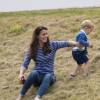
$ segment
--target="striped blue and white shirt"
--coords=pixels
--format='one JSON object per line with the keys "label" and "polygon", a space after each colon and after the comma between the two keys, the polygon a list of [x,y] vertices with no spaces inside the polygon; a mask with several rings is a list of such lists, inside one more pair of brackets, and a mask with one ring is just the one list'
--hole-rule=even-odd
{"label": "striped blue and white shirt", "polygon": [[[49,54],[45,55],[44,54],[42,48],[38,48],[36,59],[34,70],[36,70],[42,73],[54,73],[54,60],[56,51],[61,48],[68,47],[70,46],[68,41],[50,41],[51,52]],[[24,57],[24,60],[22,66],[23,66],[27,69],[30,62],[29,55],[29,53],[26,53]]]}

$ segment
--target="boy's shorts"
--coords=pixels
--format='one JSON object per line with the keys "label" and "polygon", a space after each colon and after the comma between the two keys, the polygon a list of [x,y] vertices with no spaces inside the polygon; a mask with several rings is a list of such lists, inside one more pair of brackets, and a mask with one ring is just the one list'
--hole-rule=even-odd
{"label": "boy's shorts", "polygon": [[86,51],[82,51],[76,50],[78,51],[72,51],[72,55],[74,59],[77,63],[79,65],[87,62],[89,59],[88,59]]}

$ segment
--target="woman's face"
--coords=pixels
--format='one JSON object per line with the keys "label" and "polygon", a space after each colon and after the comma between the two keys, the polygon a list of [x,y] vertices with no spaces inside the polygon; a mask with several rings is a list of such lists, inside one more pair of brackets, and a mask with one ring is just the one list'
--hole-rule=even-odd
{"label": "woman's face", "polygon": [[46,43],[48,38],[48,31],[46,30],[42,30],[39,35],[39,42],[44,43]]}

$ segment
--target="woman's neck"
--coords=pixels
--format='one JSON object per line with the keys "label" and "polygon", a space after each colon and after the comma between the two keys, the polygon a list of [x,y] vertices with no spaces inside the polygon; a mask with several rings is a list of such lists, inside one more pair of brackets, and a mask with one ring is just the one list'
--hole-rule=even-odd
{"label": "woman's neck", "polygon": [[42,48],[43,48],[44,44],[45,43],[39,42],[39,47]]}

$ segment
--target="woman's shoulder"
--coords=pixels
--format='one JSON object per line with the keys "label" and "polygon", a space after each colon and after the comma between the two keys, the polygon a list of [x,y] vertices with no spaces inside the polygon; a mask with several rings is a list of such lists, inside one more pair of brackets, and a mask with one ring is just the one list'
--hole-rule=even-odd
{"label": "woman's shoulder", "polygon": [[54,40],[50,41],[50,44],[54,47],[65,44],[67,44],[68,41],[66,40]]}
{"label": "woman's shoulder", "polygon": [[51,40],[50,42],[51,44],[56,42],[58,40]]}
{"label": "woman's shoulder", "polygon": [[51,45],[55,45],[58,41],[59,40],[51,40],[50,43]]}
{"label": "woman's shoulder", "polygon": [[50,43],[51,48],[52,47],[56,47],[57,41],[58,40],[51,40]]}

